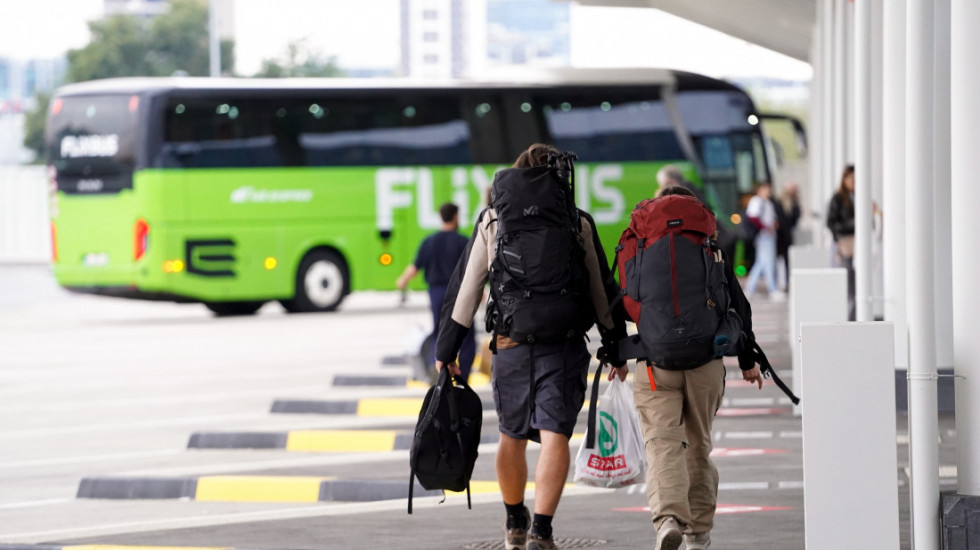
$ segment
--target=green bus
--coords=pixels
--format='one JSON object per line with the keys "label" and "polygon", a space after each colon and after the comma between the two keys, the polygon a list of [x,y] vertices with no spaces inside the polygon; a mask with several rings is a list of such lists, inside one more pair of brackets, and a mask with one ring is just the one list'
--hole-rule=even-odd
{"label": "green bus", "polygon": [[510,164],[532,142],[546,142],[577,153],[577,205],[593,214],[607,251],[611,253],[634,204],[656,192],[656,171],[669,162],[676,165],[705,192],[722,221],[741,210],[741,200],[760,181],[770,181],[765,142],[752,101],[741,89],[723,81],[675,70],[561,70],[535,73],[535,81],[430,83],[407,80],[172,78],[111,79],[70,85],[58,90],[50,105],[45,144],[50,177],[53,271],[58,283],[69,290],[122,297],[203,303],[218,314],[250,314],[267,301],[278,299],[289,312],[333,311],[351,290],[394,290],[396,278],[426,234],[439,229],[438,205],[451,200],[460,207],[462,227],[470,226],[482,207],[495,171]]}

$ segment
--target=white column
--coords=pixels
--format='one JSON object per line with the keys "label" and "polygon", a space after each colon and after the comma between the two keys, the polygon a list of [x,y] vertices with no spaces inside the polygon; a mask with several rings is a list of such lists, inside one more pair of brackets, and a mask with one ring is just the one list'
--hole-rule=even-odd
{"label": "white column", "polygon": [[908,251],[908,315],[910,334],[909,397],[909,413],[913,548],[917,550],[937,550],[939,545],[939,515],[938,430],[934,288],[935,272],[934,189],[930,182],[934,176],[933,149],[934,12],[932,0],[909,0],[907,16],[907,159]]}
{"label": "white column", "polygon": [[[980,73],[976,69],[980,62],[980,4],[974,0],[952,0],[951,37],[952,186],[953,248],[958,251],[968,251],[975,247],[974,238],[980,231],[980,188],[976,181],[980,168],[980,156],[976,151],[976,144],[980,143],[980,99],[975,92],[980,86]],[[980,325],[980,288],[976,283],[980,260],[975,254],[956,254],[953,265],[954,319],[954,362],[956,374],[963,377],[956,379],[956,409],[958,493],[980,497],[980,340],[975,332]]]}
{"label": "white column", "polygon": [[221,76],[221,63],[220,38],[218,28],[218,15],[219,11],[215,0],[209,0],[209,55],[210,77],[216,77]]}
{"label": "white column", "polygon": [[888,0],[884,2],[883,66],[883,183],[883,258],[885,319],[895,324],[895,368],[904,371],[908,366],[908,335],[906,305],[906,264],[905,135],[905,92],[906,60],[905,43],[906,21],[906,0]]}
{"label": "white column", "polygon": [[814,243],[830,249],[831,236],[826,227],[827,209],[834,186],[840,170],[837,164],[835,149],[837,132],[835,103],[836,91],[836,60],[834,43],[835,33],[834,20],[835,0],[820,0],[819,6],[820,12],[823,57],[821,111],[822,131],[821,180],[815,183],[813,187],[812,203],[814,210],[820,214],[815,229]]}
{"label": "white column", "polygon": [[953,251],[951,240],[952,199],[951,194],[950,74],[950,0],[934,0],[935,33],[934,96],[934,151],[935,240],[935,291],[937,368],[950,369],[953,365],[953,316],[952,261]]}
{"label": "white column", "polygon": [[[847,121],[848,105],[847,97],[848,85],[847,61],[846,57],[848,33],[846,31],[847,0],[834,0],[834,60],[833,64],[834,72],[833,84],[834,88],[833,108],[834,112],[834,168],[835,176],[833,185],[835,189],[839,182],[839,178],[848,160],[848,125]],[[827,196],[829,201],[830,192]]]}
{"label": "white column", "polygon": [[[883,146],[882,136],[883,128],[883,108],[882,104],[883,86],[883,6],[887,0],[872,0],[872,16],[871,103],[871,186],[873,203],[880,207],[883,201],[883,182],[882,178]],[[880,218],[873,216],[871,267],[871,293],[873,300],[871,306],[873,319],[884,319],[883,284],[882,228]]]}
{"label": "white column", "polygon": [[811,238],[809,243],[802,242],[799,244],[814,244],[819,242],[819,224],[815,228],[809,212],[820,211],[820,204],[814,201],[814,189],[822,182],[823,156],[827,153],[823,148],[823,134],[825,130],[822,121],[824,71],[826,64],[822,49],[822,35],[820,15],[820,6],[818,1],[816,8],[816,24],[814,25],[810,56],[813,73],[810,83],[809,122],[807,130],[808,149],[807,154],[809,172],[807,185],[801,187],[799,191],[802,204],[801,226],[810,232]]}
{"label": "white column", "polygon": [[856,321],[873,321],[872,298],[872,237],[871,124],[871,114],[872,0],[854,0],[855,24],[853,89],[855,118],[853,142],[855,151],[855,252],[854,256]]}

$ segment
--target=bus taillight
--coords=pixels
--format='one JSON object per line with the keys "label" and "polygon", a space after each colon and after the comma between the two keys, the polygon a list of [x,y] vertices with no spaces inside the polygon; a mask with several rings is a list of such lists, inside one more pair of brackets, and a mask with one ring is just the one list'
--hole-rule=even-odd
{"label": "bus taillight", "polygon": [[51,251],[52,255],[52,262],[57,263],[58,259],[57,236],[57,228],[55,222],[51,220],[50,225]]}
{"label": "bus taillight", "polygon": [[139,218],[134,224],[133,235],[133,256],[134,260],[140,260],[145,254],[148,247],[148,237],[150,229],[148,223],[143,218]]}

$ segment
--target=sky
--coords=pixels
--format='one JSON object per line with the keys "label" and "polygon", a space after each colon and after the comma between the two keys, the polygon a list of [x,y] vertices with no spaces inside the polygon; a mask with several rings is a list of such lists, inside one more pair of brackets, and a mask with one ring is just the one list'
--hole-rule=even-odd
{"label": "sky", "polygon": [[[655,10],[638,8],[602,8],[573,5],[571,16],[571,63],[577,67],[665,67],[700,72],[711,76],[737,78],[760,77],[808,80],[813,72],[808,64]],[[280,56],[290,42],[304,39],[308,45],[328,56],[335,54],[342,68],[396,68],[399,61],[399,0],[235,0],[235,19],[237,71],[246,76],[259,70],[262,59]],[[62,55],[67,49],[82,47],[89,41],[86,21],[101,16],[103,0],[6,0],[0,24],[0,57],[20,59]]]}

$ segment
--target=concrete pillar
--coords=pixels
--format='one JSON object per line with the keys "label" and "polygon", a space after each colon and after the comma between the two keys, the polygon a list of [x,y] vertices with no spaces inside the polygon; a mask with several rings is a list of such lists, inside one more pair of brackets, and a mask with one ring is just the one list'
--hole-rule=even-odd
{"label": "concrete pillar", "polygon": [[871,114],[872,0],[854,0],[855,22],[853,92],[855,119],[853,139],[855,154],[855,251],[854,257],[856,321],[873,321],[872,296],[872,199]]}
{"label": "concrete pillar", "polygon": [[810,212],[819,210],[819,203],[814,202],[814,189],[822,182],[823,156],[827,153],[823,148],[823,134],[825,130],[822,119],[824,73],[826,64],[822,48],[822,35],[820,15],[820,1],[816,6],[816,16],[810,52],[810,61],[814,72],[810,82],[809,122],[807,129],[808,149],[807,156],[809,172],[807,184],[799,189],[802,210],[800,227],[806,229],[811,235],[810,243],[819,242],[818,233],[819,226],[814,226],[815,220],[810,216]]}
{"label": "concrete pillar", "polygon": [[803,441],[805,535],[806,549],[854,548],[899,549],[899,509],[895,465],[897,461],[894,381],[891,355],[893,326],[889,323],[805,323],[800,327],[802,364],[805,372],[801,397],[807,409],[802,421]]}
{"label": "concrete pillar", "polygon": [[209,74],[212,78],[221,76],[221,56],[218,17],[219,10],[215,0],[209,0]]}
{"label": "concrete pillar", "polygon": [[[883,185],[882,174],[883,152],[882,136],[883,112],[882,98],[883,90],[883,7],[887,0],[872,0],[871,91],[871,168],[872,199],[875,205],[880,206],[883,201]],[[872,272],[871,291],[873,299],[872,306],[873,319],[884,319],[883,285],[882,226],[880,216],[874,216],[873,220],[872,241]]]}
{"label": "concrete pillar", "polygon": [[[803,370],[800,348],[800,328],[803,323],[819,323],[846,322],[848,317],[847,282],[847,271],[842,268],[810,268],[794,267],[790,276],[789,334],[792,356],[792,389],[796,395],[801,395],[805,384],[805,374]],[[802,413],[803,400],[800,406],[794,407],[794,412],[797,416]]]}
{"label": "concrete pillar", "polygon": [[883,187],[883,232],[884,314],[886,320],[895,323],[895,369],[905,370],[908,366],[908,336],[906,302],[906,253],[905,132],[905,108],[906,56],[905,52],[906,12],[906,0],[887,0],[883,7],[884,28],[883,33],[883,163],[882,167]]}
{"label": "concrete pillar", "polygon": [[975,236],[980,233],[980,188],[976,181],[980,168],[980,157],[975,148],[980,141],[980,99],[975,92],[980,86],[980,73],[976,69],[980,64],[980,3],[974,0],[953,0],[951,11],[951,97],[953,249],[958,251],[953,262],[954,322],[954,360],[956,379],[956,410],[958,493],[980,497],[980,338],[976,335],[980,323],[980,288],[976,283],[980,260],[973,252]]}
{"label": "concrete pillar", "polygon": [[937,550],[939,545],[939,489],[937,388],[935,300],[935,226],[934,189],[931,182],[935,175],[933,158],[934,136],[934,8],[932,0],[909,0],[907,16],[907,138],[906,157],[907,161],[908,251],[908,311],[910,346],[909,379],[909,413],[913,548],[917,550]]}

